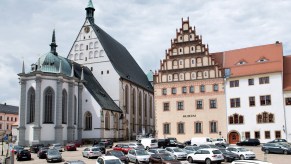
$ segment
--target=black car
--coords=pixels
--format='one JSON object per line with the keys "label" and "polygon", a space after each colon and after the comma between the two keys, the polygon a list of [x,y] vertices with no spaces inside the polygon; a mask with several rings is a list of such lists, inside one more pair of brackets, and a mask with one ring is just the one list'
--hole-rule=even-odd
{"label": "black car", "polygon": [[110,150],[106,152],[106,156],[114,156],[120,159],[123,163],[128,164],[129,162],[129,158],[121,151],[114,150]]}
{"label": "black car", "polygon": [[217,148],[215,149],[219,148],[215,145],[209,144],[203,144],[199,145],[200,150],[201,149],[206,148]]}
{"label": "black car", "polygon": [[239,142],[236,143],[236,145],[241,146],[256,146],[260,145],[260,141],[257,139],[246,139],[246,140]]}
{"label": "black car", "polygon": [[37,153],[37,157],[38,155],[39,159],[45,159],[47,156],[47,152],[49,148],[47,147],[41,147],[39,151]]}
{"label": "black car", "polygon": [[43,144],[32,144],[34,145],[30,146],[30,152],[33,153],[37,153],[41,147],[45,147],[44,146]]}
{"label": "black car", "polygon": [[289,144],[285,143],[267,143],[263,145],[261,149],[263,151],[267,154],[270,153],[275,153],[286,154],[290,154],[291,152],[291,146]]}
{"label": "black car", "polygon": [[282,142],[287,143],[287,140],[285,139],[275,139],[267,143],[275,143]]}
{"label": "black car", "polygon": [[80,160],[75,160],[71,161],[67,161],[63,164],[86,164],[84,161]]}
{"label": "black car", "polygon": [[17,161],[22,160],[31,160],[31,154],[29,150],[20,150],[17,154],[16,159]]}
{"label": "black car", "polygon": [[104,143],[97,143],[99,144],[95,144],[91,147],[97,147],[101,150],[102,154],[105,154],[106,153],[106,149]]}
{"label": "black car", "polygon": [[187,146],[190,146],[191,144],[191,140],[188,140],[183,143]]}
{"label": "black car", "polygon": [[174,139],[170,139],[168,138],[166,139],[158,139],[158,146],[159,148],[174,147],[184,148],[186,145],[183,143],[179,142]]}
{"label": "black car", "polygon": [[240,159],[239,155],[229,151],[225,149],[219,149],[222,153],[226,162],[231,162],[235,160],[239,160]]}
{"label": "black car", "polygon": [[14,154],[16,154],[20,151],[24,149],[24,147],[22,146],[16,145],[14,146],[12,152],[13,150]]}

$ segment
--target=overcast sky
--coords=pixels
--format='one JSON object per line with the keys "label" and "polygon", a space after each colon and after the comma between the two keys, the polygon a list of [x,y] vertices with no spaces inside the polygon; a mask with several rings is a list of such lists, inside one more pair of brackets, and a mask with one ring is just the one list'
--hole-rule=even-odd
{"label": "overcast sky", "polygon": [[[165,50],[170,47],[170,40],[175,37],[176,29],[181,27],[181,18],[187,19],[189,17],[190,25],[196,27],[197,34],[203,36],[203,43],[209,44],[210,52],[217,52],[260,45],[275,43],[275,41],[279,41],[283,43],[284,49],[284,55],[291,55],[291,1],[287,0],[195,0],[92,0],[95,8],[95,23],[127,48],[140,66],[146,73],[150,70],[155,70],[159,69],[159,64],[165,55]],[[56,28],[56,40],[58,45],[57,50],[60,55],[66,57],[85,19],[85,8],[89,0],[0,0],[0,14],[1,18],[0,33],[0,46],[1,50],[0,71],[0,103],[4,103],[19,106],[19,102],[20,88],[17,74],[21,72],[22,60],[25,64],[26,72],[29,71],[31,64],[37,61],[37,58],[50,50],[49,46],[53,29]]]}

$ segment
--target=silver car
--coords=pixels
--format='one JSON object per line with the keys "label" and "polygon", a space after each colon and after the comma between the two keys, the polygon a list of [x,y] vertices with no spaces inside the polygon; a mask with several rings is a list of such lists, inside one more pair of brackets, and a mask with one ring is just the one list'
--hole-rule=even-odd
{"label": "silver car", "polygon": [[55,143],[57,144],[52,144],[51,148],[54,149],[56,149],[60,151],[61,153],[63,150],[63,146],[59,143]]}
{"label": "silver car", "polygon": [[139,149],[133,149],[129,150],[129,151],[127,155],[129,159],[130,162],[139,163],[149,163],[150,154],[145,150]]}
{"label": "silver car", "polygon": [[156,148],[154,149],[149,149],[148,152],[150,154],[155,154],[162,153],[166,153],[166,150],[164,149]]}
{"label": "silver car", "polygon": [[166,152],[170,154],[176,159],[186,159],[187,157],[187,153],[182,150],[181,148],[175,147],[167,147],[166,150]]}
{"label": "silver car", "polygon": [[128,146],[135,149],[145,149],[145,147],[140,143],[129,143],[129,145]]}
{"label": "silver car", "polygon": [[100,148],[96,147],[89,147],[85,148],[82,152],[82,156],[84,157],[87,157],[88,159],[94,157],[98,157],[102,155],[102,152]]}
{"label": "silver car", "polygon": [[47,162],[62,162],[62,157],[60,152],[58,151],[60,150],[54,149],[48,149],[47,153],[47,157],[46,158]]}

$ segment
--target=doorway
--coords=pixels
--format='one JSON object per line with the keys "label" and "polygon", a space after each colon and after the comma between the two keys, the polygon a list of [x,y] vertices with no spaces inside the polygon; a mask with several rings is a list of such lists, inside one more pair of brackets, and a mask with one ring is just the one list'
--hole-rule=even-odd
{"label": "doorway", "polygon": [[229,144],[235,144],[240,141],[240,137],[238,133],[239,132],[230,132],[228,137],[230,138],[228,138]]}

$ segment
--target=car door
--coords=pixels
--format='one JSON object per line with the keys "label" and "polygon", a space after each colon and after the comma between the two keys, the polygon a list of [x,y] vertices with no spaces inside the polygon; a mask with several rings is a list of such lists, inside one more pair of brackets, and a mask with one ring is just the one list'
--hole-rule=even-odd
{"label": "car door", "polygon": [[272,149],[273,147],[273,152],[276,153],[283,153],[283,149],[282,149],[281,145],[277,144],[273,144]]}
{"label": "car door", "polygon": [[87,155],[89,148],[85,148],[83,151],[83,156],[87,156]]}
{"label": "car door", "polygon": [[201,156],[201,150],[197,150],[193,155],[192,157],[193,161],[199,161],[199,157]]}
{"label": "car door", "polygon": [[155,164],[159,163],[163,163],[161,161],[161,157],[160,156],[156,154],[152,154],[151,157],[152,161],[151,159],[151,163],[157,163]]}
{"label": "car door", "polygon": [[135,162],[136,160],[136,154],[134,150],[130,150],[127,155],[130,161]]}

